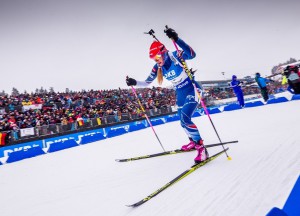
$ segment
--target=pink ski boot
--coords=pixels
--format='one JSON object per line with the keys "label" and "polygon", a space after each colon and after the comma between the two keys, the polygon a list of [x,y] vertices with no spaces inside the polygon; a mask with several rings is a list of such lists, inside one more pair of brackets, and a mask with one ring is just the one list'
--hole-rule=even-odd
{"label": "pink ski boot", "polygon": [[189,151],[193,149],[195,149],[195,147],[196,143],[190,138],[189,137],[190,141],[188,144],[182,146],[181,149],[183,151]]}
{"label": "pink ski boot", "polygon": [[[193,141],[190,137],[189,140],[190,138],[190,143],[186,144],[188,145],[183,145],[181,148],[182,151],[192,151],[190,150],[195,149],[196,144],[197,145],[195,141]],[[198,143],[199,141],[199,145],[203,145],[203,140],[199,140]]]}
{"label": "pink ski boot", "polygon": [[198,143],[195,147],[195,149],[196,149],[198,153],[195,159],[194,158],[195,163],[199,163],[206,160],[209,156],[207,151],[203,144],[203,142],[202,140],[202,144],[198,145]]}

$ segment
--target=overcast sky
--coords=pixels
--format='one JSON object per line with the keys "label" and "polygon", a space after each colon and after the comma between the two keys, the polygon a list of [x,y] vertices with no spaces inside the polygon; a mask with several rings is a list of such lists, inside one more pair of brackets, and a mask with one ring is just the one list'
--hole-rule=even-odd
{"label": "overcast sky", "polygon": [[73,90],[108,89],[122,87],[126,87],[125,80],[126,74],[139,80],[144,80],[149,74],[154,62],[148,58],[148,50],[153,38],[142,33],[154,29],[157,37],[166,45],[169,50],[174,50],[174,46],[163,32],[165,25],[174,28],[182,39],[186,41],[198,53],[196,58],[188,62],[189,67],[198,69],[196,80],[224,79],[221,72],[225,72],[225,77],[229,78],[234,74],[240,77],[253,74],[258,71],[265,75],[269,75],[273,66],[286,61],[291,57],[300,59],[300,45],[299,41],[300,33],[300,0],[190,0],[180,1],[176,0],[152,1],[141,0],[121,1],[112,0],[108,1],[94,0],[0,0],[0,63],[1,81],[0,89],[10,93],[13,86],[22,92],[26,90],[30,92],[42,86],[47,89],[53,86],[55,91],[63,91],[67,88]]}

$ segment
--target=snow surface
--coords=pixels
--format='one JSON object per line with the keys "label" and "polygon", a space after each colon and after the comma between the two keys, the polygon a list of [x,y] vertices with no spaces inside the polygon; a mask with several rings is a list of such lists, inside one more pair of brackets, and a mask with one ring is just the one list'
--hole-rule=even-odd
{"label": "snow surface", "polygon": [[[300,117],[299,113],[300,101],[286,102],[210,115],[223,141],[238,140],[240,142],[231,145],[228,153],[232,158],[231,162],[223,155],[193,173],[138,208],[129,208],[124,205],[134,203],[147,196],[187,169],[192,165],[196,153],[192,152],[124,163],[115,162],[115,158],[125,158],[159,152],[162,150],[151,129],[147,129],[62,151],[48,154],[10,164],[0,165],[0,190],[1,216],[98,216],[102,215],[109,216],[169,216],[257,216],[266,215],[272,207],[276,206],[282,209],[300,173],[300,138],[299,127]],[[156,126],[155,129],[166,150],[176,149],[187,142],[187,138],[177,121],[163,125]],[[206,144],[217,143],[218,139],[207,116],[193,118],[201,132]],[[222,146],[208,149],[210,154],[222,149]]]}

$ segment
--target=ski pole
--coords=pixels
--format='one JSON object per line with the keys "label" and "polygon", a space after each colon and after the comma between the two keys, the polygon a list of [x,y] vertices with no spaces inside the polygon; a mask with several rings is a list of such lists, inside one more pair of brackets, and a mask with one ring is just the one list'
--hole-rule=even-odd
{"label": "ski pole", "polygon": [[[205,112],[209,119],[216,134],[220,142],[221,144],[222,142],[219,135],[213,122],[202,98],[200,94],[197,90],[197,88],[194,82],[194,81],[193,77],[186,64],[184,59],[179,55],[178,55],[181,61],[181,65],[182,64],[185,71],[192,82],[193,85],[195,89],[195,92],[197,92],[197,95]],[[176,49],[177,53],[179,53],[179,49],[175,41],[172,38],[172,41]],[[227,154],[226,150],[225,153],[228,160],[231,160],[231,157]],[[167,31],[169,29],[167,25],[165,26]],[[224,151],[225,149],[224,145],[223,144],[222,147]]]}
{"label": "ski pole", "polygon": [[146,113],[144,108],[139,99],[135,89],[133,86],[131,86],[132,90],[134,93],[137,99],[138,103],[144,114],[146,118],[146,119],[150,126],[158,141],[164,152],[165,152],[165,150],[159,138],[156,133],[152,124]]}

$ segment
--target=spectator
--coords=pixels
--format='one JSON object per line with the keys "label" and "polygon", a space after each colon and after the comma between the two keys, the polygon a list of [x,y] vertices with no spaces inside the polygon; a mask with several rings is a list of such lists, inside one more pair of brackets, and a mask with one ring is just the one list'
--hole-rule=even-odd
{"label": "spectator", "polygon": [[287,78],[285,74],[283,72],[282,76],[282,80],[281,84],[284,85],[288,84],[286,85],[288,85],[287,90],[288,91],[292,94],[294,94],[294,90],[293,89],[289,83]]}
{"label": "spectator", "polygon": [[284,71],[285,76],[287,77],[289,87],[293,90],[291,91],[289,92],[293,92],[295,94],[300,94],[300,72],[298,67],[294,66],[287,66],[285,70]]}
{"label": "spectator", "polygon": [[269,98],[269,96],[267,87],[267,83],[271,82],[275,82],[273,81],[272,80],[261,77],[260,73],[257,72],[255,76],[255,80],[257,83],[261,91],[262,97],[266,103]]}

